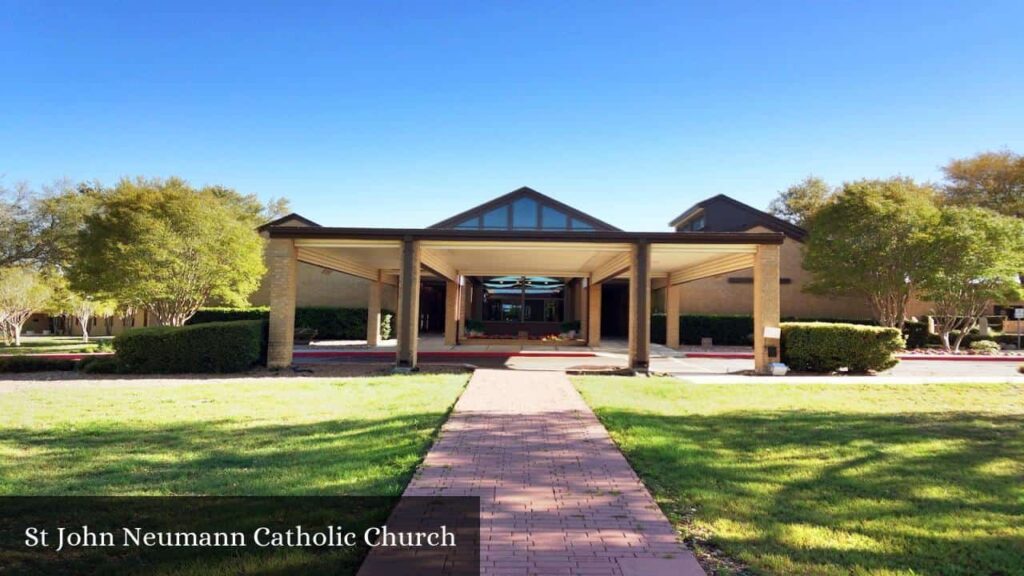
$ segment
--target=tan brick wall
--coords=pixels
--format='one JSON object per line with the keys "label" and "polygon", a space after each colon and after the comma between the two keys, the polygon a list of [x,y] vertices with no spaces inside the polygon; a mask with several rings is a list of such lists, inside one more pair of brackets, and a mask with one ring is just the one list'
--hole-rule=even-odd
{"label": "tan brick wall", "polygon": [[[872,317],[870,306],[862,298],[821,296],[804,293],[802,289],[810,281],[810,274],[802,268],[802,244],[788,237],[780,248],[780,277],[791,279],[791,283],[780,286],[781,312],[782,317],[821,317],[859,319]],[[680,291],[680,314],[753,314],[753,284],[732,284],[727,281],[729,277],[753,279],[753,271],[749,269],[682,284]],[[769,230],[758,227],[749,232],[764,232]]]}
{"label": "tan brick wall", "polygon": [[[368,304],[370,282],[361,278],[300,262],[297,271],[297,307],[316,306],[358,308],[365,308]],[[260,287],[249,299],[253,306],[269,306],[269,285],[265,276]],[[397,306],[397,291],[395,286],[384,285],[381,304],[383,309],[395,311]]]}

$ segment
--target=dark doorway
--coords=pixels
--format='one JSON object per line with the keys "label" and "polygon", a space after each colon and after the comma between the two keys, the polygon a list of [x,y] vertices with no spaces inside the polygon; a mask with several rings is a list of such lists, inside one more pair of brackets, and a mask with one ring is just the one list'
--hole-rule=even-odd
{"label": "dark doorway", "polygon": [[419,333],[443,333],[445,321],[445,306],[446,282],[431,280],[424,280],[421,284],[419,310],[420,319],[419,326]]}
{"label": "dark doorway", "polygon": [[629,285],[627,280],[611,280],[602,284],[601,307],[601,332],[602,338],[628,338],[628,330]]}

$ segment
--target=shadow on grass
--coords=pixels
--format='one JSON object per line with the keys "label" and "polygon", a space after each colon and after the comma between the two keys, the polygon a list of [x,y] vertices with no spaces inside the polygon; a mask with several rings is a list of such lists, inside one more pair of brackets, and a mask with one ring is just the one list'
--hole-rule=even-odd
{"label": "shadow on grass", "polygon": [[758,571],[774,574],[871,574],[1024,575],[1024,482],[1020,463],[1024,460],[1024,416],[971,413],[884,415],[813,412],[754,412],[670,416],[606,409],[597,413],[670,517],[693,545],[711,544]]}
{"label": "shadow on grass", "polygon": [[177,424],[139,425],[128,421],[122,424],[105,423],[43,429],[8,428],[0,430],[0,446],[13,456],[0,459],[0,493],[12,495],[115,495],[138,494],[279,495],[288,494],[354,495],[400,495],[446,415],[442,410],[382,419],[349,419],[287,425],[241,425],[229,420],[210,420]]}

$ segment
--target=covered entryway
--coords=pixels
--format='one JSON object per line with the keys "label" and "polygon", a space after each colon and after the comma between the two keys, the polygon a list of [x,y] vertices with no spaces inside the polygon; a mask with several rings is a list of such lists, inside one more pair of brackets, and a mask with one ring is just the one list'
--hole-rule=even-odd
{"label": "covered entryway", "polygon": [[[368,342],[376,343],[381,285],[392,284],[399,286],[399,303],[395,325],[398,342],[396,366],[405,369],[416,368],[421,315],[420,290],[424,279],[444,284],[444,341],[454,344],[468,336],[467,325],[483,307],[484,299],[474,297],[474,279],[506,278],[558,279],[562,289],[574,291],[562,295],[563,317],[578,316],[580,337],[590,346],[598,346],[602,337],[603,287],[608,282],[625,283],[627,295],[628,366],[643,371],[649,366],[651,290],[653,279],[668,286],[668,346],[678,347],[678,285],[697,279],[747,268],[754,270],[755,368],[762,373],[778,355],[779,297],[779,248],[783,235],[774,233],[718,233],[684,232],[641,233],[616,231],[507,231],[444,229],[373,229],[283,226],[270,228],[268,262],[270,269],[271,309],[269,367],[289,366],[292,356],[296,262],[303,261],[370,280]],[[518,309],[519,322],[527,322],[526,311]],[[546,303],[537,312],[544,319]],[[509,314],[517,313],[514,306],[507,307]]]}

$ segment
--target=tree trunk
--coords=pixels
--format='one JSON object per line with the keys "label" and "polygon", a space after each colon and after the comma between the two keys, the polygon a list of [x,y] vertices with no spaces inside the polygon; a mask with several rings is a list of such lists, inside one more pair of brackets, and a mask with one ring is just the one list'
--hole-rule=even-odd
{"label": "tree trunk", "polygon": [[89,316],[83,316],[79,318],[79,322],[82,329],[82,340],[85,344],[89,342],[88,329]]}
{"label": "tree trunk", "polygon": [[19,324],[14,324],[10,327],[13,332],[15,346],[21,346],[21,334],[22,326]]}
{"label": "tree trunk", "polygon": [[947,328],[943,328],[940,333],[943,349],[947,352],[951,352],[950,336],[950,332]]}

